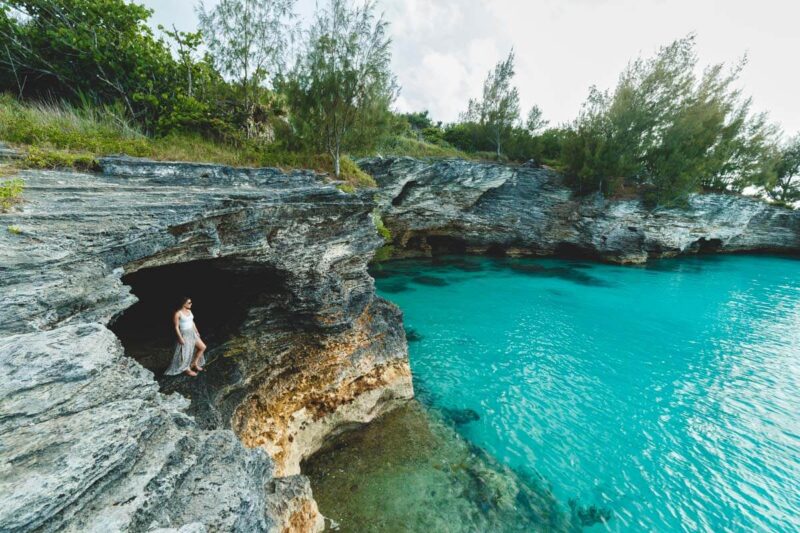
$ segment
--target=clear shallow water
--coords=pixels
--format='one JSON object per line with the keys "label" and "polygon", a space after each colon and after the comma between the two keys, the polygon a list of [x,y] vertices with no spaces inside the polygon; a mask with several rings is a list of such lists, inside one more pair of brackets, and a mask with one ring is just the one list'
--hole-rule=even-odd
{"label": "clear shallow water", "polygon": [[[613,518],[590,529],[632,530],[800,531],[800,260],[759,256],[710,256],[659,261],[647,267],[624,267],[554,260],[497,260],[482,258],[456,258],[451,261],[405,261],[384,264],[374,271],[378,292],[402,307],[410,342],[410,358],[417,395],[427,407],[458,419],[458,432],[468,441],[527,479],[541,479],[565,510],[570,500],[608,512]],[[469,529],[451,520],[452,531]],[[397,492],[423,489],[401,485]]]}
{"label": "clear shallow water", "polygon": [[537,481],[517,474],[462,438],[437,412],[414,400],[357,431],[348,433],[337,439],[333,448],[316,454],[302,465],[303,472],[310,477],[314,496],[331,530],[346,532],[423,532],[427,533],[486,532],[578,531],[579,520],[563,510],[550,491],[544,489]]}

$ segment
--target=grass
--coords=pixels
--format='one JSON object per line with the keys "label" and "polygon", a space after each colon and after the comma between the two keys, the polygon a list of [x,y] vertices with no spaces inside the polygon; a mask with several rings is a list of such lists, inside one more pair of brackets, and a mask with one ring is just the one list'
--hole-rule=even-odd
{"label": "grass", "polygon": [[[450,158],[475,159],[472,155],[452,147],[446,147],[419,140],[404,136],[394,136],[387,140],[380,146],[378,147],[377,152],[383,155],[408,156],[418,158]],[[363,157],[375,154],[358,154]]]}
{"label": "grass", "polygon": [[43,149],[90,152],[95,154],[116,153],[126,153],[137,156],[147,156],[149,145],[148,139],[133,126],[120,117],[121,115],[112,108],[79,108],[51,103],[22,104],[10,95],[0,95],[0,139],[18,145],[31,146]]}
{"label": "grass", "polygon": [[21,196],[24,186],[23,180],[16,178],[0,181],[0,212],[8,211],[13,205],[21,201]]}
{"label": "grass", "polygon": [[[284,170],[309,169],[333,175],[333,161],[330,155],[292,152],[245,143],[233,144],[222,142],[193,133],[178,133],[156,138],[145,135],[117,109],[112,107],[83,108],[57,103],[21,103],[10,95],[0,93],[0,141],[11,143],[24,152],[24,157],[12,164],[17,168],[73,168],[84,171],[97,170],[97,157],[118,154],[148,158],[160,161],[189,161],[221,164],[238,167],[277,167]],[[374,180],[360,169],[348,156],[342,156],[340,162],[340,188],[351,192],[359,188],[376,186]]]}
{"label": "grass", "polygon": [[10,164],[4,163],[0,161],[0,178],[3,178],[13,176],[18,173],[18,169],[14,166]]}
{"label": "grass", "polygon": [[376,210],[372,212],[372,217],[377,231],[379,235],[383,238],[385,243],[388,244],[392,242],[393,238],[391,232],[385,225],[382,219],[381,215],[379,211]]}
{"label": "grass", "polygon": [[23,159],[18,164],[25,168],[49,169],[62,168],[72,168],[84,171],[92,171],[99,170],[99,166],[96,158],[91,152],[72,152],[63,150],[51,149],[45,149],[33,146],[28,149]]}

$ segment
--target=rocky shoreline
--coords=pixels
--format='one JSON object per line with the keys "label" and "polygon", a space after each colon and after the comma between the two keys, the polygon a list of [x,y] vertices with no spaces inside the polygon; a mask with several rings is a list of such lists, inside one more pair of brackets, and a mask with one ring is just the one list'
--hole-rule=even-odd
{"label": "rocky shoreline", "polygon": [[[515,167],[455,160],[422,161],[409,158],[371,158],[358,163],[379,182],[379,189],[346,195],[314,172],[232,168],[215,165],[152,162],[116,157],[101,160],[102,174],[24,170],[19,175],[25,182],[24,202],[0,219],[0,358],[7,372],[0,385],[0,531],[320,531],[324,523],[299,464],[338,433],[356,428],[408,401],[414,395],[400,310],[377,296],[366,266],[382,243],[371,218],[376,205],[392,233],[395,258],[448,252],[518,255],[578,254],[618,263],[639,263],[651,258],[701,252],[800,251],[800,212],[774,207],[754,199],[730,195],[693,195],[687,208],[647,210],[638,200],[574,199],[556,172],[532,166]],[[146,361],[155,310],[169,303],[166,297],[183,279],[197,300],[213,292],[226,330],[213,332],[206,371],[197,378],[160,378],[157,368],[164,355]],[[123,331],[144,332],[129,338]]]}
{"label": "rocky shoreline", "polygon": [[405,157],[359,159],[358,164],[377,180],[379,187],[378,201],[384,222],[393,234],[394,257],[428,256],[437,252],[482,253],[515,256],[537,256],[546,255],[579,256],[617,263],[643,263],[648,259],[704,252],[774,252],[797,253],[800,249],[800,211],[773,206],[757,199],[731,194],[697,194],[690,196],[687,207],[649,209],[638,199],[607,200],[598,194],[576,199],[557,172],[532,165],[512,166],[456,160],[426,161]]}
{"label": "rocky shoreline", "polygon": [[[7,372],[2,384],[0,526],[2,531],[146,531],[169,528],[191,531],[318,531],[324,523],[298,464],[334,433],[368,421],[413,395],[400,311],[376,296],[366,265],[381,242],[371,221],[372,196],[344,194],[312,172],[284,173],[274,169],[246,170],[207,165],[155,163],[113,157],[102,161],[103,174],[50,171],[21,171],[25,184],[24,204],[0,218],[3,228],[13,225],[18,231],[0,231],[0,357]],[[208,352],[208,366],[201,379],[175,378],[158,385],[153,374],[125,355],[125,347],[109,328],[137,301],[121,278],[150,269],[154,282],[170,264],[209,264],[208,287],[247,274],[252,285],[245,291],[257,297],[237,325]],[[201,301],[207,288],[196,286],[195,299]]]}

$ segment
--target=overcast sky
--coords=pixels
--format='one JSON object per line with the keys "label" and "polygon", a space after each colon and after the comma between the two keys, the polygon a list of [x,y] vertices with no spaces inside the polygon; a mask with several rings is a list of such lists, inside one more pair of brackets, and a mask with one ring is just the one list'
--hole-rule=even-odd
{"label": "overcast sky", "polygon": [[[429,110],[434,120],[453,121],[465,108],[469,98],[479,96],[486,73],[514,47],[517,56],[515,82],[520,92],[523,116],[531,105],[538,104],[552,124],[573,120],[591,85],[611,89],[628,60],[641,54],[652,55],[658,47],[694,31],[697,35],[698,49],[702,64],[718,62],[734,63],[746,53],[750,59],[740,81],[746,94],[753,96],[755,110],[765,111],[790,134],[800,131],[800,31],[796,28],[800,17],[800,2],[791,0],[519,0],[378,0],[378,6],[390,22],[393,41],[393,68],[402,89],[395,106],[402,111]],[[195,0],[139,0],[155,10],[153,24],[175,25],[185,31],[196,27]],[[297,12],[307,20],[313,12],[316,0],[298,0]],[[206,0],[207,7],[216,0]]]}

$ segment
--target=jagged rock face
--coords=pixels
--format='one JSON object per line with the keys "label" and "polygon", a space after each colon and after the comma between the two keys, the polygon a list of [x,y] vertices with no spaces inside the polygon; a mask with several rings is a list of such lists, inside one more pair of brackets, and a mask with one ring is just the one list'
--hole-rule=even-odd
{"label": "jagged rock face", "polygon": [[575,199],[557,172],[525,165],[519,167],[454,160],[425,161],[408,158],[372,158],[359,161],[359,165],[374,176],[380,187],[378,200],[385,224],[394,233],[397,256],[429,254],[436,250],[505,253],[511,255],[547,255],[567,252],[580,253],[613,262],[639,263],[651,258],[706,251],[800,251],[800,212],[771,206],[761,201],[736,195],[716,194],[692,195],[686,209],[646,209],[639,200],[604,200],[598,196]]}
{"label": "jagged rock face", "polygon": [[[24,170],[24,204],[0,217],[0,227],[17,226],[21,232],[0,231],[0,356],[6,377],[0,381],[0,531],[146,531],[163,527],[183,531],[313,531],[323,526],[307,480],[295,466],[330,434],[369,419],[413,395],[400,314],[395,307],[377,298],[365,265],[381,242],[371,221],[372,194],[348,196],[310,172],[283,173],[274,169],[244,170],[209,165],[157,164],[121,158],[104,160],[104,175]],[[195,380],[184,377],[161,379],[161,392],[153,374],[125,355],[120,340],[106,327],[136,301],[121,276],[152,267],[211,259],[234,273],[268,271],[281,285],[258,300],[232,335],[207,353],[207,369]]]}
{"label": "jagged rock face", "polygon": [[[282,531],[319,531],[322,521],[299,463],[332,435],[372,419],[413,396],[400,311],[376,296],[365,266],[381,242],[371,221],[374,191],[349,196],[326,184],[314,173],[235,169],[211,165],[159,164],[113,157],[103,161],[104,175],[24,170],[24,203],[0,218],[0,363],[6,371],[0,383],[0,525],[1,531]],[[689,210],[646,210],[636,201],[575,200],[556,174],[543,169],[446,161],[381,158],[360,162],[380,182],[379,202],[401,254],[430,253],[434,248],[517,254],[551,254],[566,248],[621,262],[706,250],[800,250],[800,214],[736,196],[707,195],[691,197]],[[212,260],[216,269],[241,276],[263,273],[278,287],[255,287],[240,324],[207,353],[207,369],[198,377],[159,378],[131,359],[109,327],[137,300],[121,277],[147,268]]]}
{"label": "jagged rock face", "polygon": [[[292,475],[300,472],[300,461],[318,449],[335,434],[370,420],[391,409],[412,395],[410,370],[407,359],[397,355],[407,353],[401,315],[396,307],[377,298],[351,330],[338,335],[305,334],[288,339],[270,334],[270,328],[248,330],[254,332],[241,337],[246,346],[259,346],[263,348],[244,352],[257,353],[269,346],[268,353],[278,354],[269,366],[269,376],[256,371],[259,376],[256,392],[235,407],[232,426],[247,446],[266,448],[274,460],[277,475]],[[274,345],[280,343],[287,348],[282,351]]]}

